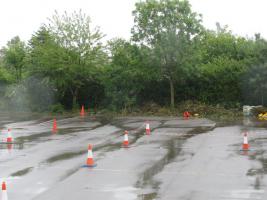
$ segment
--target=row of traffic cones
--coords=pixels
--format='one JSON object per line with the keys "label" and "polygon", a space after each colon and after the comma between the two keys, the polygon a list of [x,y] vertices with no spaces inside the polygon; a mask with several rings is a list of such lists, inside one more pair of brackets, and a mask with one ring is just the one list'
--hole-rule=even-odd
{"label": "row of traffic cones", "polygon": [[[94,167],[97,165],[94,162],[93,158],[92,149],[92,145],[89,145],[88,148],[88,156],[87,161],[86,163],[88,167]],[[1,200],[8,200],[7,189],[5,181],[3,181],[2,184],[2,189]],[[12,136],[11,129],[8,129],[7,133],[7,137],[5,141],[3,142],[8,143],[8,144],[13,142],[13,138]],[[57,125],[57,121],[54,117],[52,131],[54,133],[58,131]],[[86,115],[85,114],[83,105],[80,114],[82,116]]]}
{"label": "row of traffic cones", "polygon": [[[7,131],[7,138],[2,140],[2,142],[8,144],[12,144],[14,141],[10,127]],[[53,123],[52,132],[55,133],[58,131],[57,126],[57,122],[55,118],[53,121]]]}
{"label": "row of traffic cones", "polygon": [[[7,133],[7,137],[3,142],[7,143],[11,143],[13,142],[13,138],[11,133],[11,129],[8,129]],[[58,131],[57,125],[57,121],[55,117],[53,120],[53,123],[52,132],[55,133]],[[81,116],[85,116],[84,106],[82,106],[80,114]]]}
{"label": "row of traffic cones", "polygon": [[[88,154],[86,163],[85,167],[95,167],[96,165],[93,159],[92,146],[93,145],[89,144],[88,149]],[[124,140],[122,146],[122,147],[127,148],[129,148],[129,144],[128,133],[129,133],[126,129],[124,132]],[[146,123],[146,134],[149,135],[150,135],[151,132],[150,129],[149,123]]]}
{"label": "row of traffic cones", "polygon": [[[53,125],[52,132],[55,133],[58,131],[57,126],[57,122],[55,118],[53,121]],[[83,117],[85,116],[85,112],[83,104],[80,112],[80,116]]]}
{"label": "row of traffic cones", "polygon": [[[128,133],[127,129],[124,133],[124,140],[122,146],[127,148],[128,147],[129,147]],[[146,135],[150,135],[151,133],[150,127],[149,123],[146,123],[146,128],[145,129]]]}
{"label": "row of traffic cones", "polygon": [[[90,143],[88,146],[88,154],[86,163],[86,167],[95,167],[96,165],[93,158],[92,146]],[[5,181],[3,181],[2,184],[2,196],[1,200],[8,200],[7,191],[7,189]],[[243,150],[247,151],[249,150],[249,146],[248,142],[247,133],[245,133],[244,136],[243,146]],[[128,138],[128,131],[125,131],[123,146],[128,147],[129,143]],[[150,130],[148,122],[146,125],[146,132],[148,135],[148,131],[150,135]]]}
{"label": "row of traffic cones", "polygon": [[[57,132],[58,131],[57,126],[57,122],[55,118],[53,121],[53,125],[52,132]],[[83,117],[85,116],[85,112],[84,105],[82,105],[80,113],[80,116]],[[88,112],[90,112],[89,109],[88,107]]]}
{"label": "row of traffic cones", "polygon": [[[96,165],[93,160],[92,147],[92,145],[89,145],[88,150],[88,154],[87,165],[91,167],[97,166]],[[2,191],[0,200],[8,200],[7,189],[6,183],[4,180],[2,183]],[[12,135],[10,127],[7,131],[7,137],[3,142],[7,143],[12,145],[13,141],[14,141]],[[54,117],[53,122],[52,132],[55,133],[58,131],[57,125],[57,121]],[[84,110],[84,106],[83,105],[80,114],[82,116],[86,115],[85,114]]]}
{"label": "row of traffic cones", "polygon": [[[92,167],[96,166],[96,165],[93,160],[92,147],[92,145],[89,145],[88,149],[87,166],[88,167]],[[248,141],[247,133],[244,134],[244,139],[242,148],[244,151],[248,151],[249,150],[249,146]],[[127,148],[129,147],[128,133],[127,129],[124,133],[124,140],[122,146],[122,147]],[[150,130],[148,122],[146,125],[146,134],[148,135],[150,134]]]}

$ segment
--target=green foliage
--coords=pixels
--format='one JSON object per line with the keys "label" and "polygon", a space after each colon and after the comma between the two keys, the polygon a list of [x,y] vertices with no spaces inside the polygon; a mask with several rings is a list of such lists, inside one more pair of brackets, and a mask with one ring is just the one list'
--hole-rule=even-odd
{"label": "green foliage", "polygon": [[243,77],[242,84],[243,82],[243,92],[245,103],[252,104],[267,106],[267,84],[266,80],[267,74],[267,63],[263,63],[265,64],[256,65],[249,68],[246,72]]}
{"label": "green foliage", "polygon": [[188,100],[190,101],[185,101],[178,105],[177,107],[177,111],[181,117],[184,111],[188,111],[193,114],[195,113],[199,114],[200,117],[204,117],[216,120],[217,121],[225,121],[234,122],[240,120],[243,116],[240,107],[236,107],[233,109],[225,109],[225,107],[221,105],[217,104],[218,105],[211,105],[199,102],[200,101],[192,101]]}
{"label": "green foliage", "polygon": [[99,83],[98,76],[101,72],[107,61],[107,57],[104,51],[104,46],[100,43],[103,35],[98,28],[94,29],[90,27],[91,22],[89,17],[88,17],[80,12],[78,13],[75,12],[70,15],[66,12],[61,16],[56,12],[54,16],[50,19],[50,24],[46,27],[42,27],[32,38],[30,44],[30,52],[29,61],[31,68],[33,74],[41,74],[50,79],[56,87],[58,94],[58,99],[64,99],[64,97],[70,93],[72,102],[71,107],[77,104],[77,100],[82,89],[80,88],[89,87],[92,82]]}
{"label": "green foliage", "polygon": [[153,51],[155,60],[161,69],[162,78],[166,78],[170,82],[171,106],[174,107],[174,84],[181,81],[186,74],[187,68],[193,66],[192,60],[193,56],[193,43],[198,37],[202,29],[200,17],[199,15],[191,11],[191,7],[188,1],[174,0],[170,1],[166,0],[157,1],[147,0],[143,2],[136,3],[136,9],[133,13],[135,20],[135,24],[132,30],[134,40],[150,46]]}
{"label": "green foliage", "polygon": [[199,85],[198,96],[195,96],[198,100],[212,104],[227,102],[240,102],[242,98],[241,93],[241,86],[242,82],[241,77],[245,70],[246,69],[243,62],[223,57],[214,58],[211,62],[201,65],[199,69],[199,79],[198,77]]}
{"label": "green foliage", "polygon": [[26,49],[25,44],[23,41],[22,42],[18,36],[16,36],[8,42],[6,47],[5,47],[1,50],[4,62],[6,66],[7,67],[11,69],[11,71],[14,71],[17,82],[21,81],[22,77],[22,72],[24,65],[24,59],[26,55]]}
{"label": "green foliage", "polygon": [[59,104],[55,104],[50,107],[51,112],[54,113],[61,113],[61,115],[64,111],[64,106],[62,104],[58,103]]}
{"label": "green foliage", "polygon": [[186,109],[199,113],[203,116],[218,116],[222,113],[232,119],[238,116],[239,110],[226,111],[225,108],[240,108],[242,104],[255,105],[259,104],[266,105],[267,91],[266,79],[267,75],[267,41],[258,34],[253,38],[246,38],[233,35],[227,26],[222,27],[217,23],[217,31],[206,30],[201,24],[201,16],[191,10],[191,6],[187,0],[145,0],[137,3],[133,13],[135,22],[132,31],[132,41],[121,39],[112,39],[105,46],[102,42],[104,36],[99,27],[92,27],[90,17],[80,11],[71,13],[66,12],[61,15],[57,12],[49,19],[49,23],[40,27],[32,36],[27,45],[18,36],[10,40],[0,52],[0,108],[33,111],[44,111],[61,112],[65,109],[79,109],[81,104],[92,110],[103,108],[107,108],[124,113],[132,112],[137,114],[144,113],[162,115],[175,115],[180,114]]}
{"label": "green foliage", "polygon": [[149,67],[149,62],[147,61],[148,49],[145,47],[139,47],[121,39],[117,39],[109,42],[110,51],[112,60],[110,66],[105,70],[106,76],[104,82],[106,90],[106,96],[109,101],[109,106],[115,109],[128,109],[132,107],[136,106],[138,96],[146,81],[147,81],[156,75],[155,70],[153,70],[153,67]]}
{"label": "green foliage", "polygon": [[90,17],[85,14],[81,10],[78,12],[74,12],[69,15],[66,11],[62,16],[57,12],[49,19],[49,23],[46,28],[51,32],[54,37],[57,44],[68,51],[72,63],[94,67],[101,67],[106,61],[106,55],[104,52],[104,47],[101,41],[104,36],[104,34],[100,31],[99,27],[91,28],[91,22]]}
{"label": "green foliage", "polygon": [[14,82],[14,78],[10,72],[5,68],[0,65],[0,84],[8,84]]}

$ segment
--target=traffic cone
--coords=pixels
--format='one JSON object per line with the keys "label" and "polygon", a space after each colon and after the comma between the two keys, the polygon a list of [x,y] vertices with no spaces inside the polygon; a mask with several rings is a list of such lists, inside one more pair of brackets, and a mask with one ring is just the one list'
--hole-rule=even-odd
{"label": "traffic cone", "polygon": [[8,200],[7,192],[6,185],[6,184],[3,180],[2,185],[2,196],[1,200]]}
{"label": "traffic cone", "polygon": [[88,154],[87,158],[86,167],[94,167],[97,165],[94,163],[92,150],[92,146],[90,143],[88,146]]}
{"label": "traffic cone", "polygon": [[54,117],[53,124],[52,132],[57,132],[58,131],[57,126],[57,122],[55,118]]}
{"label": "traffic cone", "polygon": [[12,143],[13,140],[11,132],[11,129],[8,129],[7,133],[8,137],[7,135],[7,141],[6,139],[7,143]]}
{"label": "traffic cone", "polygon": [[149,123],[146,123],[146,134],[149,135],[150,135],[150,127]]}
{"label": "traffic cone", "polygon": [[248,140],[247,133],[244,134],[243,145],[243,150],[247,151],[248,149],[249,151],[249,147]]}
{"label": "traffic cone", "polygon": [[83,104],[80,112],[80,116],[83,117],[85,115],[84,106]]}
{"label": "traffic cone", "polygon": [[126,148],[129,147],[128,135],[128,131],[126,129],[124,133],[124,138],[123,145],[122,146]]}

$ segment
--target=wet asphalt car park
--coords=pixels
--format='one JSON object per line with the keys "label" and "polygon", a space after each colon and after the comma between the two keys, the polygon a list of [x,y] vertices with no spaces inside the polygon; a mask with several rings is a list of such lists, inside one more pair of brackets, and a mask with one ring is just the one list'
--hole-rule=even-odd
{"label": "wet asphalt car park", "polygon": [[[0,181],[6,180],[8,199],[33,200],[59,200],[88,199],[111,200],[150,200],[154,199],[171,200],[238,200],[247,199],[254,200],[267,198],[266,188],[267,158],[267,131],[265,122],[253,122],[249,119],[244,119],[244,123],[236,123],[236,125],[220,126],[210,120],[198,118],[191,118],[187,120],[175,117],[129,117],[112,119],[97,116],[73,117],[62,117],[57,119],[58,132],[52,133],[53,118],[35,116],[20,118],[1,116],[1,142],[6,136],[6,130],[10,127],[14,140],[13,144],[0,143]],[[97,166],[93,168],[82,167],[87,161],[87,145],[92,143],[94,160]],[[242,151],[243,135],[247,131],[250,148],[250,151]],[[124,130],[129,130],[129,138],[130,148],[122,148]],[[145,135],[145,122],[150,123],[151,135]]]}

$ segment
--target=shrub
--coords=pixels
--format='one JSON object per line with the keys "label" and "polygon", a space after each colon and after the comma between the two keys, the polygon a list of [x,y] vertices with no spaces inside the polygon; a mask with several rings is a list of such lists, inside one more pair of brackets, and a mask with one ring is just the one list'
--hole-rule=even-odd
{"label": "shrub", "polygon": [[50,109],[52,113],[63,113],[64,111],[64,106],[58,103],[59,104],[56,104],[52,105]]}

